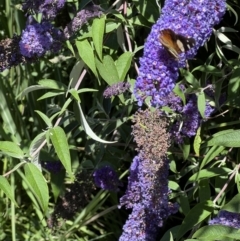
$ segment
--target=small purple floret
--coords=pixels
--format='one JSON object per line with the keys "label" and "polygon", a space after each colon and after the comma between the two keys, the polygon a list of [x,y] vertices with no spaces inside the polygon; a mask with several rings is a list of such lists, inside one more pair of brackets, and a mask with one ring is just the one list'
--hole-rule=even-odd
{"label": "small purple floret", "polygon": [[109,166],[105,166],[101,168],[100,168],[95,171],[93,175],[95,184],[96,186],[101,188],[105,190],[113,191],[115,192],[119,190],[118,187],[122,185],[119,179],[117,174],[114,170],[114,169]]}

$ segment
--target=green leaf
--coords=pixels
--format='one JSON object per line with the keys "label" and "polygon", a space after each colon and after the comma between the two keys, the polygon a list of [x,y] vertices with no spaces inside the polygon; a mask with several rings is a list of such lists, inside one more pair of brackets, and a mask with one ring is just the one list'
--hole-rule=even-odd
{"label": "green leaf", "polygon": [[227,132],[225,131],[216,133],[210,140],[206,142],[208,146],[212,146],[214,145],[218,146],[233,147],[240,147],[240,130],[232,130]]}
{"label": "green leaf", "polygon": [[80,102],[80,100],[77,90],[74,89],[70,89],[69,92],[73,97],[75,100]]}
{"label": "green leaf", "polygon": [[61,95],[62,95],[66,92],[52,92],[50,91],[46,93],[42,95],[42,96],[37,99],[38,101],[49,98]]}
{"label": "green leaf", "polygon": [[177,191],[177,190],[180,191],[181,190],[179,184],[176,182],[169,180],[168,185],[169,189]]}
{"label": "green leaf", "polygon": [[40,152],[39,150],[36,154],[35,152],[39,147],[40,149],[40,147],[45,140],[46,138],[45,134],[47,133],[43,132],[41,133],[35,137],[33,141],[31,143],[29,149],[29,155],[32,159],[31,162],[35,164],[37,166],[39,165],[40,166],[39,160],[39,156]]}
{"label": "green leaf", "polygon": [[5,141],[0,141],[0,151],[4,154],[15,158],[22,159],[24,157],[24,153],[23,152],[19,146],[13,142]]}
{"label": "green leaf", "polygon": [[240,175],[238,172],[235,177],[235,182],[237,186],[238,193],[240,193]]}
{"label": "green leaf", "polygon": [[185,95],[180,87],[181,86],[177,83],[174,88],[173,92],[178,96],[180,97],[184,104],[185,106],[186,102],[186,98]]}
{"label": "green leaf", "polygon": [[105,17],[100,17],[102,18],[96,18],[93,20],[92,31],[92,36],[94,45],[97,53],[100,59],[101,60],[102,60],[102,56],[103,40],[105,25]]}
{"label": "green leaf", "polygon": [[134,4],[138,10],[139,14],[140,14],[150,22],[153,23],[155,23],[159,15],[159,8],[155,1],[145,1],[145,3],[138,0],[133,0]]}
{"label": "green leaf", "polygon": [[81,60],[82,61],[78,61],[74,66],[71,71],[69,78],[70,81],[69,88],[75,88],[78,83],[79,79],[80,76],[85,65],[83,61]]}
{"label": "green leaf", "polygon": [[[119,25],[119,26],[117,30],[117,42],[120,47],[121,47],[122,51],[126,51],[125,42],[124,30],[122,26],[123,25]],[[118,14],[114,16],[116,16],[116,17],[120,15]]]}
{"label": "green leaf", "polygon": [[205,226],[196,231],[193,235],[193,238],[197,238],[203,240],[222,240],[227,241],[227,238],[233,238],[239,240],[240,234],[239,230],[231,227],[219,225],[208,225],[210,226]]}
{"label": "green leaf", "polygon": [[211,195],[210,187],[209,183],[209,179],[203,179],[205,180],[201,180],[199,183],[199,194],[200,202],[203,202],[210,199]]}
{"label": "green leaf", "polygon": [[103,63],[96,59],[96,62],[97,68],[101,76],[106,82],[110,87],[111,85],[119,82],[119,78],[117,70],[114,62],[111,56],[107,55],[109,56],[104,56],[103,61]]}
{"label": "green leaf", "polygon": [[43,113],[41,111],[35,110],[36,113],[40,116],[47,126],[48,127],[52,127],[52,124],[50,119]]}
{"label": "green leaf", "polygon": [[48,187],[46,181],[43,176],[41,172],[35,165],[31,163],[28,163],[24,165],[25,176],[29,186],[34,195],[38,201],[41,207],[45,214],[47,212],[49,199],[49,192]]}
{"label": "green leaf", "polygon": [[226,147],[220,146],[212,146],[210,150],[208,150],[200,166],[200,170],[201,169],[211,161],[222,152],[225,148]]}
{"label": "green leaf", "polygon": [[96,92],[99,90],[95,89],[87,88],[83,88],[81,89],[80,89],[76,92],[79,93],[92,92]]}
{"label": "green leaf", "polygon": [[33,86],[28,87],[21,92],[16,98],[19,99],[17,98],[22,98],[28,94],[29,93],[33,91],[38,90],[46,89],[46,87],[41,86],[37,85],[33,85]]}
{"label": "green leaf", "polygon": [[197,156],[201,155],[200,154],[201,139],[201,134],[200,136],[201,132],[201,125],[198,129],[194,139],[194,143],[193,144],[194,150]]}
{"label": "green leaf", "polygon": [[190,147],[191,147],[188,140],[185,140],[185,141],[182,147],[183,155],[183,159],[186,160],[187,160],[188,157],[190,152]]}
{"label": "green leaf", "polygon": [[64,184],[65,176],[65,172],[66,171],[62,170],[59,172],[55,173],[51,173],[51,190],[53,194],[54,198],[54,200],[56,203],[59,196],[64,188],[65,182]]}
{"label": "green leaf", "polygon": [[126,52],[122,54],[118,59],[116,63],[116,67],[118,72],[119,80],[124,81],[124,80],[129,69],[130,68],[133,55],[131,52]]}
{"label": "green leaf", "polygon": [[179,240],[187,231],[191,230],[194,226],[198,224],[208,217],[214,209],[212,201],[205,201],[205,202],[197,204],[192,208],[184,219],[182,224],[177,234],[177,240]]}
{"label": "green leaf", "polygon": [[185,217],[187,214],[190,210],[190,206],[188,198],[186,193],[181,193],[179,197],[178,196],[177,201],[179,204],[180,205],[179,210]]}
{"label": "green leaf", "polygon": [[[187,240],[183,240],[186,241],[200,241],[200,239],[185,239]],[[209,239],[208,241],[210,241]]]}
{"label": "green leaf", "polygon": [[0,177],[0,188],[11,201],[17,206],[18,206],[18,205],[15,200],[14,197],[13,192],[12,194],[12,189],[11,185],[10,185],[5,177],[1,176]]}
{"label": "green leaf", "polygon": [[202,92],[197,95],[197,100],[198,110],[200,113],[202,118],[205,118],[205,114],[206,104],[205,94]]}
{"label": "green leaf", "polygon": [[168,230],[167,231],[163,236],[160,241],[169,241],[170,239],[171,234],[174,238],[175,238],[178,231],[180,227],[180,225],[173,227]]}
{"label": "green leaf", "polygon": [[98,73],[97,75],[96,67],[95,63],[93,50],[91,46],[88,41],[88,40],[85,39],[81,41],[76,41],[76,45],[78,50],[78,52],[80,56],[84,62],[92,71],[97,78],[98,78]]}
{"label": "green leaf", "polygon": [[189,178],[188,183],[191,182],[200,181],[198,180],[208,179],[212,177],[223,175],[227,175],[230,171],[231,173],[231,169],[223,167],[218,167],[220,168],[212,168],[204,169],[200,171],[199,172],[194,174]]}
{"label": "green leaf", "polygon": [[64,84],[58,81],[57,81],[50,79],[43,79],[45,80],[41,80],[37,83],[42,87],[44,87],[47,89],[64,90],[67,90],[67,86]]}
{"label": "green leaf", "polygon": [[68,143],[67,140],[65,133],[61,127],[57,126],[49,130],[50,136],[51,141],[55,149],[57,155],[60,160],[71,178],[73,179],[74,177],[72,173],[71,166],[71,161]]}
{"label": "green leaf", "polygon": [[199,172],[194,174],[188,179],[188,183],[190,182],[194,182],[205,179],[209,179],[209,178],[218,176],[223,175],[227,175],[230,171],[231,173],[231,169],[224,167],[216,167],[214,168],[210,168],[204,169],[200,171]]}
{"label": "green leaf", "polygon": [[187,82],[193,86],[195,89],[196,87],[196,89],[200,87],[198,80],[195,78],[193,74],[188,71],[184,70],[182,70],[183,75]]}
{"label": "green leaf", "polygon": [[240,88],[240,78],[239,76],[240,72],[240,68],[234,68],[232,74],[228,83],[228,99],[227,104],[239,108],[239,104]]}
{"label": "green leaf", "polygon": [[[118,29],[118,28],[121,23],[110,22],[106,22],[105,34],[106,33],[108,33],[113,31],[114,30]],[[109,21],[108,19],[107,21]]]}
{"label": "green leaf", "polygon": [[197,67],[191,72],[198,71],[196,70],[203,72],[204,74],[209,73],[216,76],[221,76],[223,75],[222,71],[218,68],[214,66],[208,65],[202,65]]}
{"label": "green leaf", "polygon": [[62,115],[66,109],[72,101],[72,98],[68,98],[65,102],[60,112],[59,111],[59,115]]}
{"label": "green leaf", "polygon": [[[76,103],[78,112],[76,112],[76,118],[80,120],[81,124],[85,131],[87,135],[88,135],[93,139],[96,141],[103,143],[109,144],[112,143],[116,143],[116,141],[111,142],[103,140],[96,135],[92,130],[88,124],[82,111],[80,103]],[[78,115],[79,113],[79,117]]]}
{"label": "green leaf", "polygon": [[224,205],[222,209],[230,212],[236,213],[240,213],[240,194],[238,194],[234,196],[228,203]]}

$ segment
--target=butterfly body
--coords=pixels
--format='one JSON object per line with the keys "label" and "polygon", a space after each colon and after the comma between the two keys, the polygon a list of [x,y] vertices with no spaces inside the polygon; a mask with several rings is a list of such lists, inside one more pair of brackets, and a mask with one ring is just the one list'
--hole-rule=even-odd
{"label": "butterfly body", "polygon": [[170,29],[165,29],[161,31],[160,30],[159,40],[160,42],[169,53],[177,60],[179,60],[179,54],[183,52],[187,51],[194,46],[195,42],[196,41],[192,38],[189,38],[179,34],[173,33],[175,32]]}

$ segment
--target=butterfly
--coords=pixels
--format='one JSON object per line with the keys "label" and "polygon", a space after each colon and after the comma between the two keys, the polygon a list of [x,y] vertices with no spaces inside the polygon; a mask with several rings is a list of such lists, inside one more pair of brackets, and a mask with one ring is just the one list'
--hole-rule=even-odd
{"label": "butterfly", "polygon": [[179,54],[183,52],[187,51],[195,45],[195,41],[193,38],[189,38],[179,34],[177,34],[173,31],[170,29],[165,29],[160,31],[159,40],[160,42],[169,53],[177,60],[179,60]]}

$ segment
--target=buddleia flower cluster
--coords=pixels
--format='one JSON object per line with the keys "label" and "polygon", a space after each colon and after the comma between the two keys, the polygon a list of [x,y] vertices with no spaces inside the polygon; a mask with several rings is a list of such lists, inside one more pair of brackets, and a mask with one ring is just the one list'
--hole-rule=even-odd
{"label": "buddleia flower cluster", "polygon": [[[161,16],[157,22],[153,25],[150,33],[144,46],[144,52],[143,56],[140,60],[140,73],[136,81],[134,93],[138,101],[138,105],[141,106],[147,97],[151,97],[151,104],[156,107],[160,107],[164,105],[164,100],[172,91],[179,76],[178,69],[186,66],[186,60],[193,58],[196,54],[200,46],[202,46],[211,35],[213,30],[213,26],[219,23],[226,10],[226,4],[224,0],[190,0],[167,0],[161,12]],[[175,60],[171,56],[161,44],[159,41],[160,30],[169,29],[173,30],[176,34],[180,34],[184,36],[193,38],[195,41],[195,45],[189,51],[181,53],[179,60]]]}
{"label": "buddleia flower cluster", "polygon": [[160,116],[160,112],[156,111],[152,112],[148,110],[144,111],[140,111],[135,114],[133,120],[134,124],[132,133],[137,146],[138,155],[134,159],[130,168],[130,173],[127,190],[124,196],[120,200],[120,206],[124,206],[127,208],[132,208],[132,212],[129,217],[124,226],[122,236],[120,237],[120,241],[136,240],[155,240],[157,234],[165,219],[170,215],[177,212],[178,206],[175,204],[169,203],[168,198],[169,193],[168,184],[168,178],[169,162],[166,156],[167,150],[170,144],[170,135],[167,130],[167,123],[165,118]]}
{"label": "buddleia flower cluster", "polygon": [[[192,59],[196,55],[197,51],[206,41],[211,35],[213,30],[213,26],[219,23],[226,10],[226,2],[223,0],[181,0],[166,0],[159,19],[153,26],[144,46],[144,52],[143,56],[140,60],[139,74],[136,81],[134,89],[134,94],[138,102],[138,107],[142,106],[146,98],[150,98],[150,102],[152,106],[158,109],[165,106],[169,107],[175,113],[180,115],[182,119],[176,121],[167,127],[167,121],[163,117],[167,114],[162,111],[149,112],[149,110],[137,112],[134,117],[133,135],[138,147],[138,155],[134,158],[130,168],[130,173],[127,191],[120,201],[120,206],[133,209],[124,226],[120,241],[127,241],[131,240],[144,241],[152,241],[156,240],[157,234],[164,221],[169,215],[174,214],[177,210],[177,204],[173,204],[169,203],[168,198],[169,193],[168,186],[168,170],[169,164],[166,153],[170,144],[169,140],[171,139],[181,143],[184,137],[190,137],[194,136],[202,120],[197,107],[197,98],[195,94],[189,94],[185,96],[185,103],[180,97],[173,93],[174,88],[179,75],[178,70],[186,66],[186,60]],[[174,58],[159,41],[160,30],[169,29],[175,33],[186,37],[194,39],[195,45],[187,51],[180,54],[178,59]],[[207,101],[205,111],[205,117],[209,117],[214,110]]]}
{"label": "buddleia flower cluster", "polygon": [[[64,6],[65,4],[65,0],[51,1],[53,0],[39,0],[35,1],[27,0],[23,3],[22,8],[26,13],[27,19],[25,28],[20,36],[14,35],[12,39],[8,38],[1,41],[0,44],[0,71],[8,69],[21,63],[34,62],[44,55],[49,51],[55,54],[61,50],[63,42],[67,40],[72,36],[90,19],[96,17],[100,17],[103,12],[99,6],[91,4],[77,13],[75,18],[64,27],[63,31],[53,25],[52,22]],[[37,22],[32,15],[40,12],[42,16],[41,22]]]}
{"label": "buddleia flower cluster", "polygon": [[[174,93],[170,93],[168,97],[166,97],[164,101],[165,105],[169,107],[175,114],[177,116],[176,119],[170,128],[171,138],[177,143],[182,145],[184,138],[190,138],[196,135],[197,130],[202,122],[204,121],[201,116],[198,110],[197,101],[197,96],[194,94],[189,94],[184,96],[186,101],[185,106],[182,99]],[[214,107],[210,105],[209,101],[206,100],[204,116],[206,120],[215,111]],[[181,84],[180,88],[184,94],[185,88]],[[214,93],[214,89],[212,89],[210,94]],[[209,90],[208,93],[209,96]]]}
{"label": "buddleia flower cluster", "polygon": [[61,49],[64,38],[63,33],[59,30],[53,27],[53,25],[49,22],[45,22],[39,23],[31,19],[31,23],[27,25],[25,29],[22,33],[21,40],[19,43],[20,49],[21,54],[26,57],[30,58],[39,57],[43,56],[46,52],[51,50],[52,52],[56,53]]}
{"label": "buddleia flower cluster", "polygon": [[220,210],[218,217],[216,217],[209,221],[209,225],[221,225],[230,227],[238,229],[240,229],[240,214],[238,213],[234,213],[223,210],[221,212]]}

